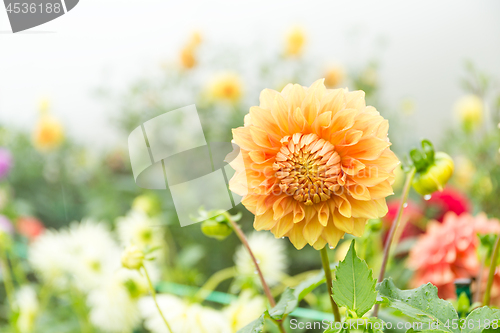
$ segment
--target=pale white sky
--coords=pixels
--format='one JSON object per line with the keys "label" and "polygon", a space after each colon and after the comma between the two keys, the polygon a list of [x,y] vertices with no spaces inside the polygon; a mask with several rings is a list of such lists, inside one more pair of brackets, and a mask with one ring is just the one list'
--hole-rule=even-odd
{"label": "pale white sky", "polygon": [[[441,125],[450,123],[453,102],[461,93],[458,81],[462,73],[464,59],[471,59],[481,68],[500,79],[500,2],[495,0],[465,1],[446,0],[442,1],[407,1],[393,0],[363,1],[243,1],[81,0],[77,7],[63,17],[24,33],[10,34],[6,12],[0,8],[0,122],[30,129],[36,121],[36,106],[41,97],[48,96],[52,100],[54,113],[62,119],[71,134],[81,141],[103,146],[116,142],[117,137],[109,131],[110,108],[92,97],[92,90],[104,82],[118,90],[125,87],[142,73],[152,70],[165,59],[174,58],[190,32],[196,29],[202,31],[208,43],[245,47],[257,43],[278,49],[284,33],[292,25],[302,25],[309,33],[308,58],[331,58],[350,67],[361,65],[375,54],[379,55],[381,63],[381,79],[386,103],[395,108],[406,97],[416,101],[416,114],[412,122],[415,136],[436,137]],[[386,46],[379,51],[376,46],[382,36]],[[358,35],[355,43],[350,39]]]}

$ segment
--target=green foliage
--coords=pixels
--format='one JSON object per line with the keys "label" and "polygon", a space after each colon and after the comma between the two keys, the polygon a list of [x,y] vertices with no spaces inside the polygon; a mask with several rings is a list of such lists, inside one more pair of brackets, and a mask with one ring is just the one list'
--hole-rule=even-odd
{"label": "green foliage", "polygon": [[269,310],[269,315],[272,319],[277,320],[282,320],[296,308],[298,304],[298,300],[294,293],[294,290],[288,287],[281,296],[279,301],[276,306]]}
{"label": "green foliage", "polygon": [[[450,302],[440,299],[437,294],[437,288],[430,283],[411,290],[401,290],[396,287],[391,279],[387,279],[377,285],[380,299],[383,303],[424,324],[419,329],[413,328],[406,332],[435,332],[466,333],[477,333],[486,332],[492,330],[498,330],[500,318],[500,310],[487,307],[478,308],[471,312],[466,318],[460,319],[457,313]],[[468,308],[468,298],[466,302],[462,300],[464,304],[463,308]]]}
{"label": "green foliage", "polygon": [[416,289],[408,290],[401,290],[396,287],[390,278],[378,284],[377,287],[382,303],[387,305],[400,311],[404,314],[426,324],[436,323],[438,330],[449,332],[461,332],[458,330],[444,326],[451,320],[458,320],[458,314],[450,302],[440,299],[437,294],[437,288],[430,283],[423,285]]}
{"label": "green foliage", "polygon": [[[298,301],[300,301],[308,294],[318,287],[326,282],[325,272],[321,271],[321,272],[303,281],[296,287],[294,289],[295,296],[297,297]],[[330,265],[331,270],[338,266],[337,262]]]}
{"label": "green foliage", "polygon": [[267,311],[258,318],[243,328],[238,331],[238,333],[253,333],[262,332],[264,325],[265,319],[271,319],[272,321],[279,322],[285,320],[288,315],[296,309],[298,302],[294,289],[288,287],[283,293],[275,307]]}
{"label": "green foliage", "polygon": [[258,318],[247,325],[238,331],[238,333],[258,333],[263,331],[264,325],[265,313]]}
{"label": "green foliage", "polygon": [[340,262],[336,271],[336,277],[333,283],[332,291],[334,299],[339,306],[343,306],[356,313],[357,317],[362,317],[366,312],[370,310],[376,301],[377,293],[375,289],[376,281],[372,276],[372,270],[368,268],[366,263],[357,257],[355,249],[355,242],[353,241],[347,254],[344,261]]}
{"label": "green foliage", "polygon": [[466,316],[469,311],[471,303],[470,305],[470,301],[469,298],[466,293],[467,292],[462,292],[459,297],[457,301],[457,312],[459,313],[460,317],[462,317]]}
{"label": "green foliage", "polygon": [[[464,333],[482,333],[484,328],[489,326],[497,331],[500,326],[498,320],[500,320],[500,310],[496,309],[492,309],[488,307],[482,307],[477,309],[470,313],[463,324],[462,331]],[[496,319],[496,324],[492,324]],[[480,322],[482,326],[478,325]]]}

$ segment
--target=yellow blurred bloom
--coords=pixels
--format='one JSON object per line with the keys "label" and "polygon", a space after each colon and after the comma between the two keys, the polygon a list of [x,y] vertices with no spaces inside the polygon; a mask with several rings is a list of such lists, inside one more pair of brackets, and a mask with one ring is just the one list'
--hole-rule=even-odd
{"label": "yellow blurred bloom", "polygon": [[188,69],[193,68],[196,64],[195,52],[195,48],[191,47],[186,47],[181,50],[180,56],[181,64],[183,68]]}
{"label": "yellow blurred bloom", "polygon": [[416,106],[414,99],[406,98],[402,100],[401,104],[401,108],[404,114],[406,115],[410,115],[414,114]]}
{"label": "yellow blurred bloom", "polygon": [[299,27],[293,27],[288,33],[286,37],[286,56],[300,56],[303,50],[304,45],[306,41],[306,37],[305,33],[303,29]]}
{"label": "yellow blurred bloom", "polygon": [[180,60],[182,67],[186,69],[190,69],[196,66],[197,62],[196,57],[196,52],[202,40],[200,33],[194,32],[191,36],[188,42],[180,52]]}
{"label": "yellow blurred bloom", "polygon": [[467,157],[463,156],[459,156],[455,158],[456,166],[455,170],[454,177],[455,184],[459,187],[464,190],[468,190],[472,184],[474,177],[476,173],[476,168],[472,162]]}
{"label": "yellow blurred bloom", "polygon": [[343,70],[342,67],[338,66],[332,66],[327,69],[327,70],[325,74],[325,79],[324,83],[327,88],[334,88],[339,86],[344,79],[344,75],[345,75]]}
{"label": "yellow blurred bloom", "polygon": [[364,92],[341,89],[327,89],[322,80],[318,80],[310,87],[304,87],[297,84],[289,84],[280,92],[267,89],[260,94],[260,106],[252,107],[243,127],[233,129],[234,142],[240,147],[242,158],[231,163],[236,172],[230,183],[231,190],[243,196],[242,204],[255,215],[254,228],[258,230],[269,230],[277,237],[288,237],[297,249],[301,249],[308,244],[319,250],[327,244],[334,247],[346,232],[361,237],[368,219],[382,217],[388,212],[385,197],[393,194],[394,170],[400,162],[389,148],[391,144],[388,139],[388,123],[374,107],[366,106]]}
{"label": "yellow blurred bloom", "polygon": [[240,99],[242,92],[242,85],[239,76],[233,73],[228,73],[226,74],[222,74],[216,77],[211,83],[209,91],[212,98],[218,100],[224,100],[232,102],[236,102]]}
{"label": "yellow blurred bloom", "polygon": [[64,131],[62,126],[60,122],[54,117],[49,113],[49,103],[47,100],[43,100],[40,104],[40,111],[41,115],[33,133],[33,142],[35,147],[40,151],[49,151],[55,149],[60,146],[64,139]]}
{"label": "yellow blurred bloom", "polygon": [[455,106],[455,110],[463,126],[466,131],[471,131],[478,127],[482,122],[483,118],[484,106],[483,102],[479,96],[471,94],[462,97],[456,102]]}

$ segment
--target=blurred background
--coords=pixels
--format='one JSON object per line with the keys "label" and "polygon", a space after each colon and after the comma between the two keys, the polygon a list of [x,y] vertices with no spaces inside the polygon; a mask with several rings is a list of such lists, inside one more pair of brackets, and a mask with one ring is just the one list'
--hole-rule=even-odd
{"label": "blurred background", "polygon": [[[442,132],[441,125],[450,124],[454,102],[462,93],[459,81],[467,59],[494,76],[500,74],[500,23],[497,18],[500,6],[496,0],[466,1],[424,1],[405,3],[398,1],[316,1],[310,4],[294,1],[241,1],[237,3],[226,1],[190,1],[176,2],[156,0],[137,1],[81,0],[76,11],[34,29],[14,35],[7,33],[10,29],[6,13],[0,10],[0,37],[2,48],[0,55],[0,118],[3,123],[28,129],[35,126],[38,100],[47,97],[53,101],[53,112],[62,120],[74,138],[98,148],[124,142],[116,132],[111,119],[122,111],[115,105],[108,105],[95,98],[96,89],[106,87],[117,93],[126,89],[139,77],[153,73],[161,64],[175,62],[179,52],[193,31],[201,31],[204,41],[202,59],[216,52],[222,69],[232,70],[242,67],[251,72],[256,55],[265,59],[283,50],[285,33],[293,26],[301,26],[307,36],[304,57],[312,60],[308,65],[308,77],[299,79],[298,83],[308,85],[321,74],[321,68],[331,63],[340,65],[346,70],[355,70],[374,60],[378,65],[377,78],[381,85],[384,107],[379,109],[400,109],[405,100],[413,102],[412,136],[436,139]],[[218,52],[222,47],[245,54],[245,66],[234,66],[228,53]],[[250,104],[256,104],[258,95],[248,96]]]}
{"label": "blurred background", "polygon": [[[447,189],[424,199],[412,193],[406,219],[407,227],[398,237],[397,258],[388,271],[400,287],[415,287],[415,268],[407,264],[408,254],[419,237],[428,232],[429,221],[443,222],[445,213],[485,213],[490,217],[500,218],[497,200],[500,189],[500,61],[500,2],[494,0],[470,1],[290,1],[178,1],[82,0],[74,10],[56,20],[24,32],[11,34],[6,13],[0,9],[0,253],[13,272],[13,286],[20,300],[8,302],[8,280],[0,274],[7,291],[0,289],[0,308],[7,309],[10,303],[14,316],[0,311],[0,332],[106,332],[164,332],[157,324],[138,276],[115,277],[115,266],[120,266],[119,253],[131,238],[161,250],[152,266],[154,285],[163,295],[165,309],[182,308],[194,318],[223,318],[220,332],[234,332],[263,313],[262,289],[252,267],[234,234],[221,241],[196,224],[181,229],[169,191],[142,190],[134,183],[126,141],[131,131],[148,119],[183,106],[196,104],[207,142],[232,140],[231,129],[240,126],[250,107],[259,104],[259,92],[266,88],[280,90],[289,82],[308,86],[321,77],[329,88],[364,89],[367,103],[376,107],[383,117],[389,119],[392,148],[401,160],[424,138],[430,139],[438,150],[447,151],[455,160],[455,173]],[[317,273],[321,265],[316,251],[309,247],[298,252],[286,239],[265,238],[270,233],[252,231],[253,216],[240,205],[232,211],[256,248],[275,295]],[[399,168],[394,186],[396,195],[389,198],[389,215],[381,221],[370,221],[362,238],[357,244],[359,255],[377,272],[380,265],[383,242],[396,210],[404,173]],[[324,285],[305,299],[294,316],[302,320],[321,320],[328,317],[329,300]],[[332,258],[342,260],[352,236],[332,251]],[[478,250],[476,274],[489,242],[485,238],[483,249],[474,241],[473,257]],[[454,288],[449,294],[449,281],[439,289],[441,298],[456,298]],[[102,290],[123,292],[127,302]],[[500,306],[500,274],[496,299]],[[199,288],[220,292],[204,295]],[[60,253],[68,252],[73,258],[59,258]],[[201,332],[199,326],[182,332]],[[108,286],[118,280],[118,290]],[[206,305],[203,311],[192,304]]]}

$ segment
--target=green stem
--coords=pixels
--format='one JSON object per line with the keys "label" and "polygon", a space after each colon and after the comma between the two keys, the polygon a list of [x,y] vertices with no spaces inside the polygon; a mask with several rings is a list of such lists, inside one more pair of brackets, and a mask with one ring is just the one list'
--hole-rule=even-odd
{"label": "green stem", "polygon": [[498,256],[500,247],[500,233],[497,237],[494,247],[493,253],[491,259],[487,284],[485,292],[483,299],[483,306],[489,306],[491,294],[491,291],[494,279],[495,271],[496,271],[497,261]]}
{"label": "green stem", "polygon": [[281,321],[273,320],[274,322],[277,326],[280,332],[281,333],[286,333],[286,330],[284,329],[283,322]]}
{"label": "green stem", "polygon": [[200,301],[205,300],[212,291],[222,282],[235,276],[236,275],[236,271],[234,267],[230,267],[219,271],[213,274],[207,281],[199,290],[195,295],[194,298]]}
{"label": "green stem", "polygon": [[156,298],[156,292],[155,288],[154,288],[146,268],[144,265],[142,267],[145,273],[145,275],[147,279],[151,295],[153,299],[157,309],[164,322],[168,329],[170,333],[173,333],[172,329],[161,310]]}
{"label": "green stem", "polygon": [[0,246],[0,265],[3,275],[4,285],[6,292],[8,302],[11,313],[14,309],[14,293],[15,291],[12,279],[11,273],[7,256],[6,251]]}
{"label": "green stem", "polygon": [[333,298],[332,283],[332,275],[330,267],[330,264],[327,251],[327,247],[325,246],[324,248],[320,250],[321,258],[323,269],[325,273],[327,287],[331,305],[333,314],[336,322],[340,322],[341,319],[338,306],[335,302]]}
{"label": "green stem", "polygon": [[[412,169],[408,172],[403,190],[401,199],[396,216],[392,223],[385,245],[383,259],[378,279],[378,282],[381,282],[384,278],[387,264],[390,258],[390,252],[392,243],[394,239],[394,236],[401,220],[405,206],[410,190],[412,181],[416,173],[416,168],[412,166]],[[378,316],[379,304],[376,304],[374,309],[373,316],[376,317]]]}

